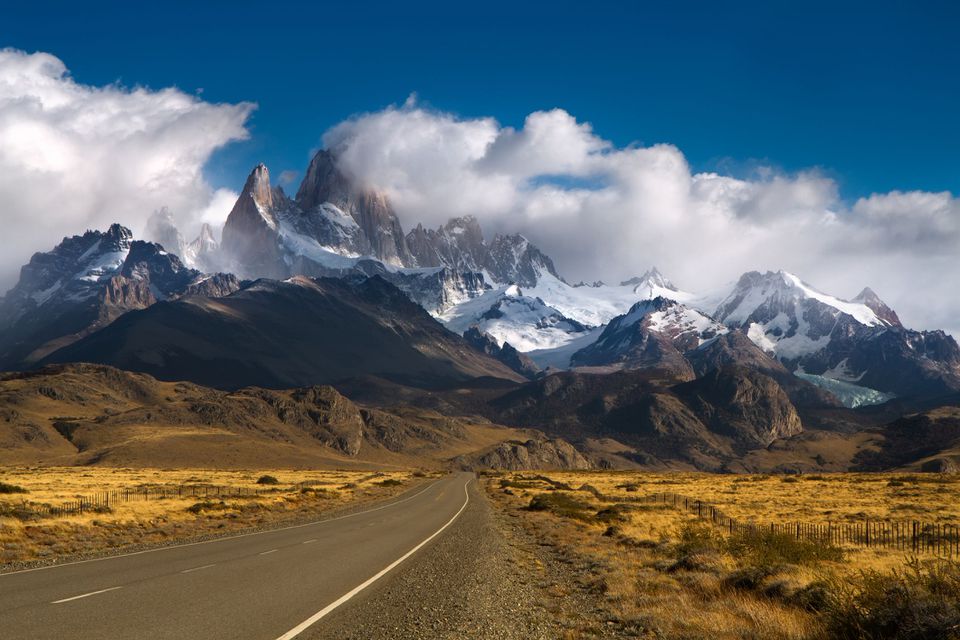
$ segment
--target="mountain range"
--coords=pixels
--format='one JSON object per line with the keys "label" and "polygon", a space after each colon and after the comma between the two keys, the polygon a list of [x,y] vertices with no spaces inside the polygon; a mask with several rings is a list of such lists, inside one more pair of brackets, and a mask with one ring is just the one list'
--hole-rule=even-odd
{"label": "mountain range", "polygon": [[[476,217],[459,217],[433,230],[419,225],[406,234],[386,194],[354,181],[339,168],[335,150],[316,153],[294,198],[272,183],[265,165],[253,168],[219,238],[207,224],[193,242],[185,242],[169,211],[158,210],[147,223],[148,240],[137,240],[121,225],[66,238],[50,252],[35,254],[0,304],[0,368],[12,371],[73,362],[92,362],[225,390],[254,386],[281,389],[332,383],[370,401],[373,388],[385,403],[426,403],[445,413],[480,415],[501,425],[543,429],[547,436],[563,436],[604,464],[667,464],[673,459],[699,468],[732,469],[780,443],[812,442],[817,431],[846,439],[911,412],[954,402],[960,389],[960,347],[944,331],[916,331],[903,326],[896,313],[868,287],[850,301],[825,294],[787,271],[748,272],[724,290],[700,294],[681,290],[656,269],[617,284],[566,282],[549,257],[521,234],[485,236]],[[606,438],[635,453],[604,458],[595,447]],[[508,445],[490,459],[503,460]]]}

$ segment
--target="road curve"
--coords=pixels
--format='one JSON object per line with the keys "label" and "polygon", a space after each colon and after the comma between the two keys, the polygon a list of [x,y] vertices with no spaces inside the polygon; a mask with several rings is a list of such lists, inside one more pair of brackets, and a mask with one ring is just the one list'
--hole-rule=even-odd
{"label": "road curve", "polygon": [[463,473],[448,476],[398,499],[363,511],[310,524],[127,555],[0,575],[0,636],[7,639],[189,639],[194,640],[235,639],[292,640],[322,625],[324,617],[372,584],[389,578],[395,567],[416,557],[417,552],[440,536],[468,508],[471,474]]}

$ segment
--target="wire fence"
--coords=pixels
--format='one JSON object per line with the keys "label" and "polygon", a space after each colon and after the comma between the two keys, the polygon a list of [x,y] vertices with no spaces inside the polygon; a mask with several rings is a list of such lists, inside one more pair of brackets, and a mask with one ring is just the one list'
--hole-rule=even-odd
{"label": "wire fence", "polygon": [[25,513],[31,513],[37,517],[59,517],[89,513],[100,513],[109,512],[114,505],[137,500],[157,500],[178,498],[203,499],[207,500],[214,499],[220,500],[255,497],[276,492],[277,488],[255,488],[206,485],[180,485],[176,486],[148,486],[118,489],[77,497],[72,500],[55,505],[23,501],[19,506]]}
{"label": "wire fence", "polygon": [[825,523],[779,522],[766,523],[746,522],[727,515],[714,505],[674,493],[656,493],[640,497],[638,501],[665,504],[692,514],[734,535],[762,535],[767,533],[793,536],[797,539],[828,545],[851,545],[895,549],[917,553],[929,553],[949,557],[960,557],[960,527],[952,524],[915,521],[865,520],[861,522],[831,522]]}
{"label": "wire fence", "polygon": [[639,496],[609,496],[592,487],[583,486],[596,497],[607,502],[626,502],[663,504],[687,512],[733,535],[758,536],[768,534],[790,535],[798,539],[825,545],[847,545],[895,549],[916,554],[926,553],[951,558],[960,557],[960,526],[947,523],[934,523],[918,521],[866,520],[855,522],[808,523],[793,521],[762,523],[741,520],[727,515],[715,505],[675,493],[656,493]]}

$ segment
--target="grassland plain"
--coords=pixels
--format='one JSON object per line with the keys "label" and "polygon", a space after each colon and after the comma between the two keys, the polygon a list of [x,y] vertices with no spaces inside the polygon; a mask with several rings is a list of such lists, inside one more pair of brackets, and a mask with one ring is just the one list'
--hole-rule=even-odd
{"label": "grassland plain", "polygon": [[[272,526],[278,524],[315,518],[393,496],[425,481],[434,474],[420,471],[348,471],[286,470],[130,469],[91,467],[8,467],[0,471],[0,568],[17,568],[27,563],[60,561],[66,558],[121,551]],[[244,489],[251,494],[241,497],[137,497],[81,513],[57,517],[42,517],[43,506],[64,504],[99,492],[167,488],[179,487]]]}
{"label": "grassland plain", "polygon": [[488,473],[483,481],[492,502],[522,528],[534,543],[553,549],[572,566],[588,567],[577,580],[581,587],[602,594],[608,620],[626,636],[656,638],[781,639],[814,640],[825,638],[960,638],[960,570],[956,562],[887,548],[812,543],[784,535],[733,536],[672,505],[636,501],[645,494],[673,492],[711,503],[738,519],[757,522],[794,521],[821,523],[890,518],[956,523],[960,518],[960,478],[943,475],[835,474],[812,476],[725,475],[602,471],[536,473]]}

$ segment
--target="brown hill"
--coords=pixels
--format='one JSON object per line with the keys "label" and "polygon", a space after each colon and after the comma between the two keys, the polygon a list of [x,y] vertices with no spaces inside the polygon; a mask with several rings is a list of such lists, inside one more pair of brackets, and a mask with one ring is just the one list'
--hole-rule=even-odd
{"label": "brown hill", "polygon": [[377,276],[360,280],[295,278],[284,282],[261,280],[225,298],[194,297],[156,304],[146,310],[126,314],[102,330],[50,355],[43,363],[94,362],[146,373],[164,380],[187,380],[223,390],[255,385],[272,389],[330,383],[350,377],[373,375],[419,387],[451,386],[473,378],[488,376],[517,381],[524,379],[505,365],[469,346],[463,338],[448,331],[396,288]]}
{"label": "brown hill", "polygon": [[427,409],[402,409],[387,411],[357,405],[326,385],[279,391],[251,387],[228,393],[182,382],[160,382],[145,374],[129,373],[105,366],[80,364],[49,367],[45,370],[0,376],[0,464],[94,464],[121,466],[238,468],[247,467],[280,467],[437,466],[454,457],[485,450],[503,441],[534,438],[536,433],[501,427],[479,418],[451,418]]}

